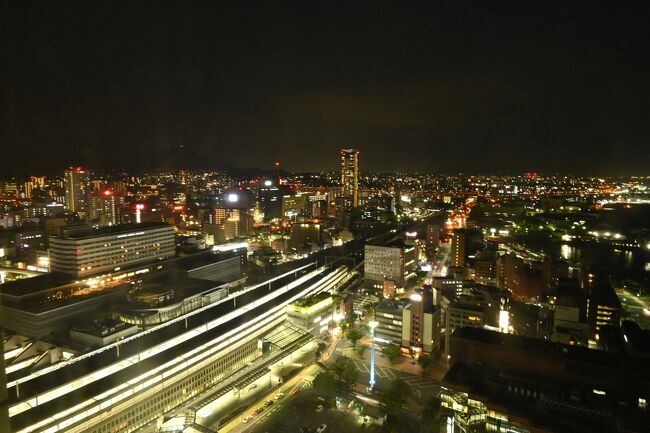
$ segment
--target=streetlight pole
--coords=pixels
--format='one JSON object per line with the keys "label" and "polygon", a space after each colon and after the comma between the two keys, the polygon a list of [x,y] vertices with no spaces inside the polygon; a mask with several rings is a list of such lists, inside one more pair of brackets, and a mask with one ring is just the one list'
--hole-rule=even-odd
{"label": "streetlight pole", "polygon": [[370,373],[369,386],[369,390],[372,390],[375,384],[375,352],[374,335],[375,329],[379,323],[373,320],[369,322],[369,326],[371,331],[371,356]]}

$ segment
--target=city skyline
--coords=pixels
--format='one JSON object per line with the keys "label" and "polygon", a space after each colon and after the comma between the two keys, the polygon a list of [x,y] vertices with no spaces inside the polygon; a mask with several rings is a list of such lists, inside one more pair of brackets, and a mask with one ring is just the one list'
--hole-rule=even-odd
{"label": "city skyline", "polygon": [[3,2],[0,13],[0,223],[0,433],[219,433],[483,433],[650,432],[650,118],[649,8],[646,4],[363,2],[97,2],[71,0],[64,2]]}
{"label": "city skyline", "polygon": [[638,8],[519,8],[498,7],[448,8],[420,5],[407,9],[370,10],[361,3],[341,11],[332,5],[320,5],[317,10],[262,5],[251,10],[238,8],[129,5],[128,9],[79,3],[68,13],[52,6],[10,5],[2,16],[11,61],[3,71],[0,139],[4,153],[0,169],[10,177],[26,172],[42,172],[51,166],[86,165],[98,170],[213,167],[217,169],[261,168],[278,159],[291,171],[314,171],[337,168],[337,159],[326,157],[342,147],[360,148],[366,171],[495,172],[518,166],[524,171],[643,175],[650,157],[644,150],[650,137],[645,80],[650,67],[645,51],[648,10]]}

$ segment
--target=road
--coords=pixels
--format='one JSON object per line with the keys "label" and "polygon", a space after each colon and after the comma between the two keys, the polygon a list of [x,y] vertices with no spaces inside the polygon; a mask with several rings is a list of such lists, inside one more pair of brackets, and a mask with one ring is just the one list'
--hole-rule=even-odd
{"label": "road", "polygon": [[[280,410],[293,401],[292,390],[309,388],[313,379],[321,369],[316,365],[312,364],[304,369],[298,374],[278,388],[272,391],[267,393],[250,406],[251,407],[239,416],[219,428],[219,433],[242,433],[251,430],[257,425],[264,422],[274,413]],[[253,414],[256,408],[263,407],[265,402],[269,400],[273,400],[274,404],[259,415]],[[252,420],[245,424],[241,421],[248,416],[252,416]],[[275,398],[278,393],[283,393],[284,395],[276,400]],[[216,425],[210,427],[216,430]]]}
{"label": "road", "polygon": [[626,309],[637,316],[634,319],[642,329],[650,329],[650,307],[649,303],[623,288],[619,288],[615,290],[621,302],[626,305]]}

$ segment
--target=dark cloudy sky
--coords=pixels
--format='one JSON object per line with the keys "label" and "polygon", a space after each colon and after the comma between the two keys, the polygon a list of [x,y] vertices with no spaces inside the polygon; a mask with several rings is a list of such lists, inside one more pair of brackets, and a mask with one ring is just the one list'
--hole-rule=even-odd
{"label": "dark cloudy sky", "polygon": [[60,171],[68,164],[85,164],[97,170],[113,168],[145,169],[184,165],[190,167],[267,167],[277,158],[289,170],[335,169],[339,146],[361,148],[362,169],[445,172],[550,171],[650,175],[650,9],[642,3],[626,7],[610,1],[600,10],[591,2],[518,2],[519,6],[494,1],[457,4],[452,8],[425,2],[296,2],[280,6],[278,2],[204,2],[15,2],[5,2],[1,14],[0,176]]}

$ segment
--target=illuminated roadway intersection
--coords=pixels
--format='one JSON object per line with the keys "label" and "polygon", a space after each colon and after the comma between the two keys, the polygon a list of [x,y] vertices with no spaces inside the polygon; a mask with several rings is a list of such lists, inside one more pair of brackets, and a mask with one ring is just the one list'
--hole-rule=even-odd
{"label": "illuminated roadway intersection", "polygon": [[257,349],[258,338],[281,325],[286,317],[286,306],[297,299],[335,288],[350,276],[346,267],[333,269],[306,265],[233,294],[221,300],[125,339],[21,377],[7,376],[7,385],[10,396],[9,410],[13,432],[129,432],[154,422],[211,386],[217,384],[258,356]]}

